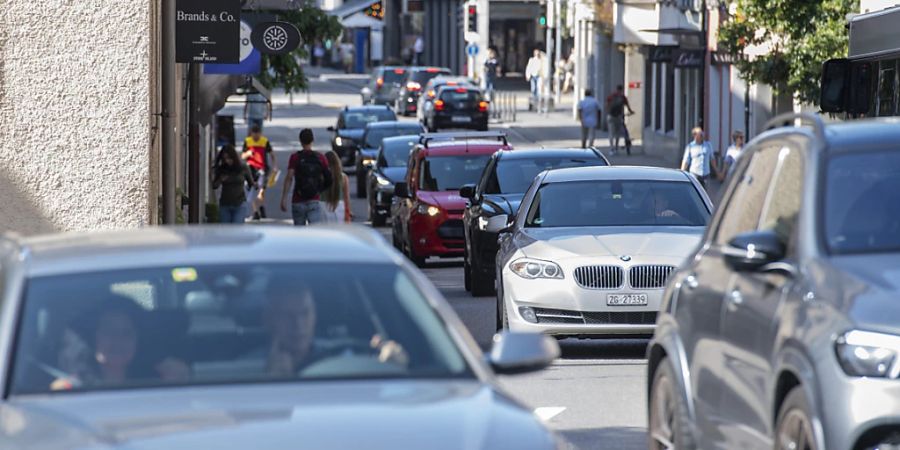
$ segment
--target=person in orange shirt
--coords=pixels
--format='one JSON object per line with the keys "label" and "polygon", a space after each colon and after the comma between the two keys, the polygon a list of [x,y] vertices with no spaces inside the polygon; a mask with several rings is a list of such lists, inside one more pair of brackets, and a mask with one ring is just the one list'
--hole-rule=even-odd
{"label": "person in orange shirt", "polygon": [[258,220],[262,218],[266,218],[266,214],[264,205],[265,201],[265,193],[269,171],[277,166],[275,156],[271,145],[269,141],[261,132],[261,128],[257,125],[253,125],[250,129],[250,135],[245,138],[242,154],[242,158],[247,162],[253,176],[254,184],[254,194],[252,197],[253,220]]}

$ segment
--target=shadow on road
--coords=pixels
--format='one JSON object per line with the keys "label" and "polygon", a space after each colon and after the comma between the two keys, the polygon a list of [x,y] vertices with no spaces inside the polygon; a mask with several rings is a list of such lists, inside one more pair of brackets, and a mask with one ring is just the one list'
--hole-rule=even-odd
{"label": "shadow on road", "polygon": [[569,448],[581,450],[603,450],[607,449],[624,450],[642,450],[647,448],[648,439],[646,429],[637,427],[608,427],[610,428],[560,430],[559,432],[570,444]]}
{"label": "shadow on road", "polygon": [[582,340],[569,338],[559,341],[562,352],[561,358],[569,360],[588,359],[644,359],[649,340],[645,339],[586,339]]}

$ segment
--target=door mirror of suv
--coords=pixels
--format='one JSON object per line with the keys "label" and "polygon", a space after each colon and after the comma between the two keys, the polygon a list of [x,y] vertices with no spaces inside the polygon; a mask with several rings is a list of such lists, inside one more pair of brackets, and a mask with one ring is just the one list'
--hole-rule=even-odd
{"label": "door mirror of suv", "polygon": [[460,196],[467,199],[473,199],[475,196],[475,184],[466,184],[460,188],[459,193]]}
{"label": "door mirror of suv", "polygon": [[408,188],[408,184],[405,182],[399,182],[395,184],[394,191],[394,196],[401,198],[411,198],[411,196]]}
{"label": "door mirror of suv", "polygon": [[547,367],[560,356],[560,348],[556,339],[541,333],[522,333],[504,332],[494,336],[491,350],[487,360],[497,374],[515,374],[536,371]]}
{"label": "door mirror of suv", "polygon": [[781,261],[786,255],[785,245],[774,231],[755,231],[740,234],[731,239],[728,246],[723,249],[724,257],[727,265],[736,271],[757,271],[769,264]]}
{"label": "door mirror of suv", "polygon": [[330,132],[335,132],[335,130],[336,130],[334,126],[329,126],[325,129]]}
{"label": "door mirror of suv", "polygon": [[500,215],[493,216],[489,218],[485,227],[486,231],[494,233],[502,233],[509,232],[511,228],[509,216],[505,214],[498,214]]}

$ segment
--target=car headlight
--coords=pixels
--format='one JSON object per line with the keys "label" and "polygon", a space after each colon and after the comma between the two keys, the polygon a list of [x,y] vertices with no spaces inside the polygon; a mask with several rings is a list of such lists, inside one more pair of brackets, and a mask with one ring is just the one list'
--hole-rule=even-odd
{"label": "car headlight", "polygon": [[336,137],[334,142],[336,146],[340,147],[344,145],[344,140],[340,137]]}
{"label": "car headlight", "polygon": [[379,175],[376,175],[376,181],[378,185],[383,186],[388,186],[392,184],[391,181],[386,178]]}
{"label": "car headlight", "polygon": [[525,279],[536,279],[540,278],[551,279],[563,279],[564,277],[562,270],[558,264],[552,262],[528,258],[521,258],[512,262],[509,266],[514,273]]}
{"label": "car headlight", "polygon": [[483,216],[479,216],[477,219],[477,227],[478,229],[484,231],[488,223],[488,218],[487,218]]}
{"label": "car headlight", "polygon": [[440,208],[436,206],[423,203],[419,203],[417,207],[417,213],[421,215],[436,216],[441,212]]}
{"label": "car headlight", "polygon": [[854,330],[839,336],[835,343],[835,349],[838,361],[847,375],[863,377],[897,378],[900,373],[900,365],[897,357],[900,352],[900,336],[891,335],[879,333]]}

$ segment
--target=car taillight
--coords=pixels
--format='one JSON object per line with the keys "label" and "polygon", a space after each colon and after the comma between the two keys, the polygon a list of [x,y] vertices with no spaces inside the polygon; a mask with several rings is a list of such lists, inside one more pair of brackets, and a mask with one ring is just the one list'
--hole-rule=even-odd
{"label": "car taillight", "polygon": [[454,91],[457,93],[465,93],[468,91],[464,88],[459,88]]}
{"label": "car taillight", "polygon": [[377,77],[376,84],[379,88],[380,87],[384,84],[384,80],[382,77],[379,77],[378,79]]}
{"label": "car taillight", "polygon": [[402,74],[404,73],[404,69],[394,69],[394,73],[397,74]]}
{"label": "car taillight", "polygon": [[443,111],[445,106],[445,102],[442,100],[437,100],[434,102],[434,106],[435,110],[439,111]]}
{"label": "car taillight", "polygon": [[421,89],[421,85],[419,83],[415,82],[408,82],[406,86],[407,90],[412,91],[417,91]]}
{"label": "car taillight", "polygon": [[479,111],[482,112],[486,112],[488,109],[488,105],[489,105],[487,101],[482,101],[480,102],[479,103]]}
{"label": "car taillight", "polygon": [[426,72],[431,73],[435,73],[439,72],[439,69],[437,68],[428,68],[427,67]]}
{"label": "car taillight", "polygon": [[446,83],[449,86],[457,86],[458,84],[458,83],[454,81],[450,81]]}

